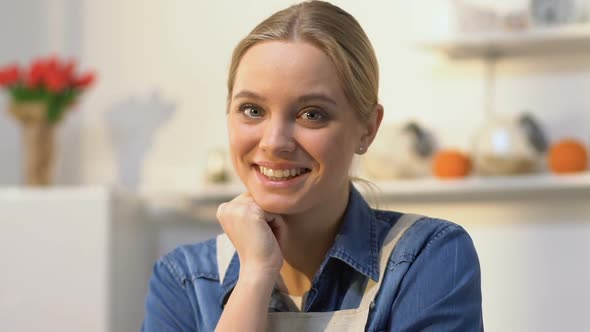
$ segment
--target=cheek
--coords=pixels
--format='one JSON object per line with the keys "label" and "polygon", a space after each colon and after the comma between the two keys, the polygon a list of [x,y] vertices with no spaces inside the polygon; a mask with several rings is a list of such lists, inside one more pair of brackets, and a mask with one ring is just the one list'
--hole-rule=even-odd
{"label": "cheek", "polygon": [[248,125],[239,122],[238,120],[230,118],[228,122],[228,132],[230,152],[235,167],[236,163],[256,147],[258,144],[259,139],[257,134],[261,131],[256,129],[256,126]]}
{"label": "cheek", "polygon": [[306,144],[308,152],[320,165],[324,172],[328,171],[334,173],[348,174],[348,169],[350,166],[354,152],[353,140],[350,134],[346,131],[339,129],[324,132],[309,136]]}

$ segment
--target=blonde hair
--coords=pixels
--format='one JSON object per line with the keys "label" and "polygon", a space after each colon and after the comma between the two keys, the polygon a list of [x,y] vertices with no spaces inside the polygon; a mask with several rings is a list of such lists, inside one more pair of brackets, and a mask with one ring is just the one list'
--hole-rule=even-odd
{"label": "blonde hair", "polygon": [[236,73],[240,62],[243,56],[251,47],[260,42],[277,40],[288,41],[303,41],[313,44],[330,57],[335,66],[340,83],[349,103],[358,113],[361,119],[368,119],[378,101],[378,84],[379,80],[378,65],[374,50],[368,38],[362,28],[353,16],[335,5],[321,1],[310,1],[297,4],[277,12],[256,26],[235,48],[232,57],[228,79],[228,104],[231,99]]}

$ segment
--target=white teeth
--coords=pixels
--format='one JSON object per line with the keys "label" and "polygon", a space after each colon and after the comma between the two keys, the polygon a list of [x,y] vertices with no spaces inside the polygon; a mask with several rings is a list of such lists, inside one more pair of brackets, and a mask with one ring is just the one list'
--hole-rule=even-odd
{"label": "white teeth", "polygon": [[282,169],[272,169],[261,166],[259,166],[259,171],[264,175],[267,177],[278,180],[296,176],[301,174],[305,169],[304,168]]}

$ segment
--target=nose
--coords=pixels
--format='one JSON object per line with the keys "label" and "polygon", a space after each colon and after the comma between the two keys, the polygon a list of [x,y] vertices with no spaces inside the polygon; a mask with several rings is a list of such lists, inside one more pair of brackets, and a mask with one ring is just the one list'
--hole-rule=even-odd
{"label": "nose", "polygon": [[287,119],[275,118],[267,122],[263,130],[262,137],[259,146],[262,150],[270,154],[279,155],[292,152],[295,150],[296,146],[295,140],[293,136],[293,125]]}

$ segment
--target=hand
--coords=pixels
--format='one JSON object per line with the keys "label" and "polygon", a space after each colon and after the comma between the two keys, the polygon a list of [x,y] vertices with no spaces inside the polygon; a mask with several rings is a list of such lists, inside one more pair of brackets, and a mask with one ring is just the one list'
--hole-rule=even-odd
{"label": "hand", "polygon": [[274,280],[279,274],[283,262],[283,258],[280,246],[281,235],[284,229],[284,221],[280,215],[267,213],[258,206],[249,193],[244,193],[229,202],[223,203],[218,207],[217,217],[224,231],[228,236],[235,248],[240,258],[240,274],[245,273],[252,277],[252,274],[259,275]]}

